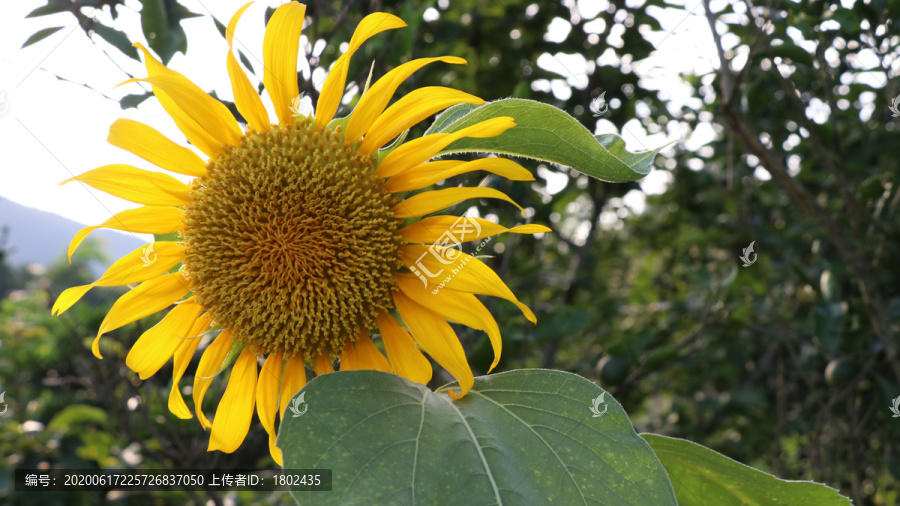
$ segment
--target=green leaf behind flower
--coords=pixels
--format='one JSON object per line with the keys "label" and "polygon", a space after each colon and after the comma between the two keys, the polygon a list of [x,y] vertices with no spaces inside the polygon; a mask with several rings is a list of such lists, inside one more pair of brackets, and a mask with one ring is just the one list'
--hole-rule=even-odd
{"label": "green leaf behind flower", "polygon": [[710,449],[690,441],[653,434],[642,434],[643,438],[648,441],[668,472],[680,506],[698,505],[737,506],[765,505],[770,506],[814,505],[818,506],[847,505],[852,503],[836,490],[821,484],[805,481],[791,481],[783,480],[735,461]]}
{"label": "green leaf behind flower", "polygon": [[[462,400],[452,401],[446,392],[456,384],[447,385],[436,392],[392,374],[373,371],[344,371],[315,377],[300,393],[309,407],[303,416],[286,416],[278,436],[286,469],[333,469],[332,492],[291,492],[299,504],[627,504],[676,505],[674,493],[663,467],[646,442],[637,436],[623,408],[598,386],[574,374],[549,370],[519,370],[476,378],[474,387]],[[593,400],[602,399],[601,416],[592,414]]]}
{"label": "green leaf behind flower", "polygon": [[439,116],[425,134],[450,133],[492,118],[506,116],[514,118],[517,126],[496,137],[488,138],[465,138],[455,142],[439,153],[440,155],[465,152],[483,152],[525,157],[568,166],[582,173],[608,182],[626,182],[640,179],[650,172],[654,158],[661,148],[635,153],[626,150],[624,141],[620,136],[613,134],[594,136],[577,120],[565,112],[553,106],[529,100],[510,98],[481,105],[463,104],[452,107]]}

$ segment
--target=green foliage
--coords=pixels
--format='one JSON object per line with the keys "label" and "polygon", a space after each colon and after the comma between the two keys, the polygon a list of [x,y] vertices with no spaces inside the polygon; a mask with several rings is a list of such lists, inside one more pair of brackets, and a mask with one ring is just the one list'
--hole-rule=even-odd
{"label": "green foliage", "polygon": [[24,48],[38,42],[62,29],[64,27],[52,27],[48,28],[42,29],[36,32],[32,35],[23,43],[21,47]]}
{"label": "green foliage", "polygon": [[30,276],[26,269],[11,267],[6,260],[8,253],[7,248],[7,244],[9,236],[9,228],[5,226],[0,229],[0,300],[6,298],[12,290],[24,288]]}
{"label": "green foliage", "polygon": [[141,20],[142,24],[142,30],[150,46],[161,58],[166,65],[176,52],[186,53],[188,43],[186,35],[181,25],[181,20],[198,16],[173,0],[142,0]]}
{"label": "green foliage", "polygon": [[[187,38],[180,24],[181,20],[198,16],[175,0],[141,0],[141,27],[150,47],[158,54],[164,63],[168,63],[176,52],[186,53],[187,49]],[[25,18],[33,18],[67,12],[73,15],[87,35],[94,34],[114,47],[122,53],[135,60],[140,60],[137,49],[132,46],[132,42],[125,33],[98,22],[93,18],[94,8],[108,5],[113,19],[117,18],[117,9],[124,6],[124,1],[116,0],[105,0],[101,2],[94,0],[48,0],[47,4],[30,12]],[[39,30],[27,39],[21,47],[24,48],[38,42],[51,35],[64,27],[53,27]],[[91,8],[83,11],[84,6]]]}
{"label": "green foliage", "polygon": [[[299,504],[339,504],[677,504],[664,469],[646,443],[635,432],[622,407],[597,386],[574,374],[545,370],[518,370],[476,378],[474,388],[460,401],[452,401],[446,390],[458,390],[458,384],[447,385],[435,392],[397,376],[375,371],[347,371],[316,377],[301,392],[308,407],[302,417],[287,416],[278,437],[287,469],[322,468],[334,470],[332,492],[292,492]],[[592,415],[592,401],[599,398],[601,416]]]}
{"label": "green foliage", "polygon": [[[134,468],[138,469],[257,468],[272,464],[262,435],[251,435],[247,446],[232,455],[207,453],[208,433],[202,430],[197,420],[178,420],[169,414],[166,401],[171,384],[170,368],[143,382],[125,367],[125,353],[139,335],[156,321],[129,325],[103,338],[104,360],[98,360],[90,353],[90,343],[108,309],[123,289],[95,288],[70,310],[57,318],[50,315],[50,306],[62,289],[91,282],[94,278],[88,266],[103,256],[98,242],[88,238],[69,263],[62,251],[58,262],[43,271],[32,269],[14,277],[8,296],[0,299],[0,388],[8,411],[0,417],[0,452],[5,457],[0,463],[0,503],[20,506],[93,505],[106,495],[100,492],[56,493],[14,493],[12,475],[15,468],[36,468],[42,465],[65,468]],[[118,500],[117,505],[165,505],[204,504],[208,499],[220,504],[224,497],[217,493],[175,491],[131,494]],[[232,497],[242,505],[264,498],[268,504],[292,504],[288,493],[264,494],[244,491]],[[206,398],[218,399],[223,389],[214,384]],[[19,272],[0,261],[0,271]]]}
{"label": "green foliage", "polygon": [[125,33],[101,24],[95,24],[92,29],[94,33],[116,48],[124,54],[135,60],[139,60],[138,50],[132,46],[132,42]]}

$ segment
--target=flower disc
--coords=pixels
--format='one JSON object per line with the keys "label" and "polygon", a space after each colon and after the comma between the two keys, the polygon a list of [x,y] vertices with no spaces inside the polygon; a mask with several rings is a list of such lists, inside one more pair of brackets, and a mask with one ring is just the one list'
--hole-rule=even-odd
{"label": "flower disc", "polygon": [[400,266],[400,220],[393,217],[394,198],[384,189],[383,179],[374,176],[374,159],[345,144],[339,132],[316,128],[314,121],[302,118],[288,125],[274,125],[268,131],[248,131],[239,145],[230,147],[209,163],[207,175],[193,181],[191,202],[185,207],[186,225],[183,234],[186,255],[184,265],[198,302],[208,309],[220,326],[230,329],[235,340],[249,344],[258,353],[283,352],[287,358],[301,352],[304,356],[337,355],[348,340],[355,340],[360,330],[374,327],[378,312],[393,307],[394,274]]}

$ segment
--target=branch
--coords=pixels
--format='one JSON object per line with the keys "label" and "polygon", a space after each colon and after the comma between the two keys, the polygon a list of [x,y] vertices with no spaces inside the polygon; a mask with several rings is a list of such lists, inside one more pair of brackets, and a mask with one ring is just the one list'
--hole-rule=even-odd
{"label": "branch", "polygon": [[716,29],[716,22],[717,20],[710,7],[710,0],[703,0],[707,20],[714,40],[718,55],[720,64],[720,89],[722,102],[726,104],[730,103],[732,95],[731,76],[728,59],[726,57],[721,38]]}

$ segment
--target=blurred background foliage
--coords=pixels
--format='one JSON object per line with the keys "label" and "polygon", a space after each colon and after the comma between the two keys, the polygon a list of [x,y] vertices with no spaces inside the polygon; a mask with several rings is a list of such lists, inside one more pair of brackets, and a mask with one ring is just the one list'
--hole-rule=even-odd
{"label": "blurred background foliage", "polygon": [[[716,32],[717,71],[680,77],[693,90],[690,99],[676,104],[668,93],[644,87],[634,70],[655,49],[642,34],[660,31],[661,0],[578,2],[600,7],[596,17],[583,18],[573,2],[450,0],[431,1],[309,1],[307,35],[328,42],[323,51],[307,55],[313,68],[331,64],[358,21],[367,13],[386,10],[403,18],[411,27],[375,37],[353,59],[350,77],[361,86],[374,60],[375,77],[412,58],[451,54],[467,58],[468,66],[431,65],[416,73],[399,91],[434,85],[453,86],[489,100],[512,96],[556,104],[594,131],[598,124],[643,129],[650,134],[666,132],[682,140],[657,159],[654,190],[640,183],[608,184],[556,167],[524,161],[539,176],[532,185],[471,176],[443,183],[485,184],[502,189],[530,211],[529,221],[551,225],[555,232],[533,238],[511,235],[495,240],[488,260],[518,296],[535,310],[540,323],[531,326],[510,303],[487,301],[504,331],[503,359],[497,371],[538,366],[573,371],[599,383],[623,404],[638,430],[687,438],[782,478],[822,481],[861,504],[898,504],[900,424],[887,408],[899,392],[900,271],[889,260],[898,257],[898,161],[888,150],[897,144],[898,120],[891,114],[900,39],[888,28],[900,15],[900,1],[699,3]],[[0,421],[1,466],[0,501],[16,504],[91,504],[94,495],[43,498],[30,494],[10,495],[10,470],[45,465],[72,467],[222,468],[270,466],[263,431],[257,424],[241,449],[231,455],[205,452],[207,439],[196,420],[179,421],[166,408],[171,368],[143,381],[125,367],[125,354],[141,332],[159,320],[154,316],[108,335],[102,362],[90,355],[89,340],[119,291],[98,288],[61,318],[50,317],[49,307],[63,288],[92,281],[85,263],[102,255],[102,247],[84,245],[70,266],[64,259],[46,269],[0,266],[0,376],[10,410]],[[151,47],[167,62],[177,51],[190,50],[179,21],[196,15],[174,0],[142,0],[143,29]],[[91,21],[87,8],[125,9],[121,1],[52,0],[32,16],[67,11],[78,17],[84,30],[103,38],[127,56],[137,57],[124,34]],[[289,503],[287,495],[179,493],[152,494],[153,504],[246,502]],[[457,327],[477,375],[485,372],[493,357],[484,334]],[[542,55],[583,55],[585,66],[563,76],[537,65]],[[509,225],[524,220],[511,206],[485,200],[476,204],[477,212]],[[149,504],[148,494],[107,496],[109,504]],[[685,139],[701,129],[715,133],[713,142],[693,147]],[[746,268],[738,258],[752,240],[759,260]],[[300,89],[315,100],[318,73]],[[563,23],[564,37],[547,37],[548,27]],[[146,96],[128,96],[122,107],[135,107]],[[207,395],[208,413],[224,386]],[[240,59],[259,76],[260,69],[244,55]],[[450,377],[438,374],[430,387],[443,385]],[[594,113],[599,104],[610,107],[599,119]],[[678,20],[688,11],[670,7]]]}

